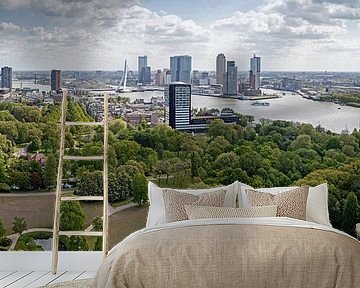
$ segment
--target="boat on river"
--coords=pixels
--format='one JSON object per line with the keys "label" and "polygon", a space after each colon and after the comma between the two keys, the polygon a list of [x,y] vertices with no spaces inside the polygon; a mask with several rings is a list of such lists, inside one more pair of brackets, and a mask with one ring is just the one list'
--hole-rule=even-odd
{"label": "boat on river", "polygon": [[268,102],[257,101],[253,103],[250,105],[257,106],[270,106],[270,103]]}

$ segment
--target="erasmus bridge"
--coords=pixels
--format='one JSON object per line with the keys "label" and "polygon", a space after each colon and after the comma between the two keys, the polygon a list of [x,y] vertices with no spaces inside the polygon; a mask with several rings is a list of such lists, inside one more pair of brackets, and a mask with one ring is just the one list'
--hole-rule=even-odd
{"label": "erasmus bridge", "polygon": [[127,60],[125,58],[124,71],[123,69],[123,74],[118,87],[116,91],[117,92],[122,93],[129,92],[133,91],[131,89],[126,87],[127,81],[128,72],[129,68],[127,64]]}

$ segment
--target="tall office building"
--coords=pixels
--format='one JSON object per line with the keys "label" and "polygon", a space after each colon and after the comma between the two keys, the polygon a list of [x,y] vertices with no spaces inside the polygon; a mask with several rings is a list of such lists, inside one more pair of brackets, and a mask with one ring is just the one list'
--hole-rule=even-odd
{"label": "tall office building", "polygon": [[191,62],[191,56],[185,55],[181,56],[176,56],[170,57],[170,68],[172,77],[171,80],[173,82],[178,81],[190,84]]}
{"label": "tall office building", "polygon": [[223,94],[226,95],[237,95],[237,66],[235,65],[235,61],[227,61],[227,70],[225,74],[223,76]]}
{"label": "tall office building", "polygon": [[226,59],[225,55],[221,53],[217,55],[216,64],[216,83],[219,84],[224,84],[224,75],[226,72]]}
{"label": "tall office building", "polygon": [[61,70],[52,70],[51,73],[51,90],[52,90],[56,91],[61,89],[62,83]]}
{"label": "tall office building", "polygon": [[167,85],[171,83],[171,71],[169,69],[165,68],[164,71],[164,85]]}
{"label": "tall office building", "polygon": [[174,129],[179,130],[185,130],[189,128],[191,117],[191,85],[181,82],[174,82],[166,86],[164,94],[165,94],[165,121],[168,125]]}
{"label": "tall office building", "polygon": [[249,74],[250,84],[250,88],[254,90],[258,90],[260,87],[260,79],[261,63],[261,59],[260,57],[256,57],[255,53],[253,57],[254,58],[250,58],[250,69]]}
{"label": "tall office building", "polygon": [[152,67],[148,66],[145,68],[145,72],[143,78],[143,84],[148,85],[146,84],[151,84],[151,68]]}
{"label": "tall office building", "polygon": [[12,68],[7,66],[1,68],[1,87],[3,88],[7,88],[11,90],[12,88]]}
{"label": "tall office building", "polygon": [[163,86],[164,82],[164,76],[162,70],[157,70],[156,74],[155,75],[155,85],[158,86]]}
{"label": "tall office building", "polygon": [[138,82],[144,84],[142,85],[150,84],[151,82],[151,68],[147,63],[147,56],[143,55],[145,56],[139,56],[138,59]]}

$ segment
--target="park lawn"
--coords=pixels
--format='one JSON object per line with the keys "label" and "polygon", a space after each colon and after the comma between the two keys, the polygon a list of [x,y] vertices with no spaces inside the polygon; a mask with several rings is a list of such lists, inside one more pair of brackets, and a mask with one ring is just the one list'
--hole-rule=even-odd
{"label": "park lawn", "polygon": [[109,221],[109,247],[111,248],[114,246],[130,234],[145,227],[146,223],[147,216],[148,210],[148,205],[144,205],[140,207],[139,206],[133,207],[117,212],[110,216]]}
{"label": "park lawn", "polygon": [[6,196],[5,197],[3,193],[0,197],[0,218],[4,225],[7,234],[12,234],[12,224],[14,220],[14,217],[23,217],[27,224],[27,228],[52,228],[53,222],[53,215],[55,199],[55,195],[47,195],[35,196],[34,194],[30,194],[25,196]]}
{"label": "park lawn", "polygon": [[95,217],[102,217],[103,213],[103,202],[101,201],[80,201],[81,206],[84,211],[86,217],[85,220],[85,226],[86,228],[91,225]]}
{"label": "park lawn", "polygon": [[[6,229],[7,234],[11,234],[12,222],[14,221],[14,217],[24,217],[27,224],[27,228],[52,228],[53,222],[53,210],[55,199],[55,195],[46,195],[36,196],[29,194],[29,196],[0,196],[0,216]],[[131,233],[136,231],[145,227],[148,210],[148,205],[142,205],[144,206],[130,208],[117,212],[110,216],[109,223],[109,246],[112,247],[122,240]],[[102,215],[102,202],[85,202],[81,204],[86,214],[86,226],[91,225],[94,217]],[[89,244],[92,248],[94,240],[90,239]]]}
{"label": "park lawn", "polygon": [[[12,224],[14,220],[14,217],[23,217],[25,220],[27,225],[27,229],[34,228],[53,228],[53,222],[55,199],[55,195],[43,195],[37,196],[31,193],[31,194],[24,196],[7,196],[3,194],[0,197],[0,218],[4,225],[7,234],[12,234]],[[80,203],[86,215],[85,223],[87,227],[92,224],[93,219],[97,216],[102,216],[102,202],[87,202]]]}
{"label": "park lawn", "polygon": [[111,206],[114,208],[115,208],[126,205],[132,203],[132,199],[128,199],[124,200],[115,202],[111,202]]}

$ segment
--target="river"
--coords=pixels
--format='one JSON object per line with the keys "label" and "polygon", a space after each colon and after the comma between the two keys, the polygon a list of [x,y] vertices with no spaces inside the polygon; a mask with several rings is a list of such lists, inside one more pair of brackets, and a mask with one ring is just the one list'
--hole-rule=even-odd
{"label": "river", "polygon": [[[345,106],[341,106],[337,104],[329,102],[319,102],[306,99],[297,94],[294,95],[290,92],[285,92],[285,95],[281,92],[269,89],[262,89],[265,93],[270,94],[279,93],[283,98],[272,99],[264,100],[270,103],[270,106],[252,106],[253,101],[192,95],[192,108],[216,108],[220,110],[223,108],[228,107],[239,113],[246,115],[253,115],[257,121],[262,118],[292,121],[305,123],[309,123],[315,126],[320,125],[325,128],[338,133],[347,128],[351,133],[354,128],[360,128],[360,108]],[[157,91],[152,92],[147,91],[143,92],[124,93],[120,95],[128,97],[133,101],[139,98],[143,98],[147,102],[154,96],[158,97],[163,96],[163,92]],[[29,81],[23,81],[23,87],[37,88],[41,90],[49,91],[50,86],[35,84]],[[20,82],[14,82],[14,88],[20,87]]]}
{"label": "river", "polygon": [[45,91],[48,92],[50,89],[50,85],[47,85],[35,84],[33,80],[23,80],[25,81],[14,80],[13,83],[13,88],[21,88],[21,85],[23,89],[24,88],[39,89],[40,93],[41,91]]}
{"label": "river", "polygon": [[[253,115],[257,121],[262,118],[277,120],[285,120],[305,123],[309,123],[315,126],[320,125],[325,128],[338,133],[347,128],[351,133],[354,128],[360,128],[360,108],[345,106],[341,106],[337,104],[329,102],[321,102],[304,99],[300,95],[285,91],[285,95],[281,92],[269,89],[262,89],[266,94],[274,94],[279,93],[283,98],[263,100],[270,103],[270,106],[255,106],[251,105],[254,101],[223,98],[193,95],[192,98],[192,108],[216,108],[220,110],[223,108],[228,107],[239,113],[246,115]],[[138,98],[142,98],[149,101],[152,96],[162,96],[163,92],[154,91],[156,92],[144,92],[124,93],[123,95],[130,98],[132,101]]]}

